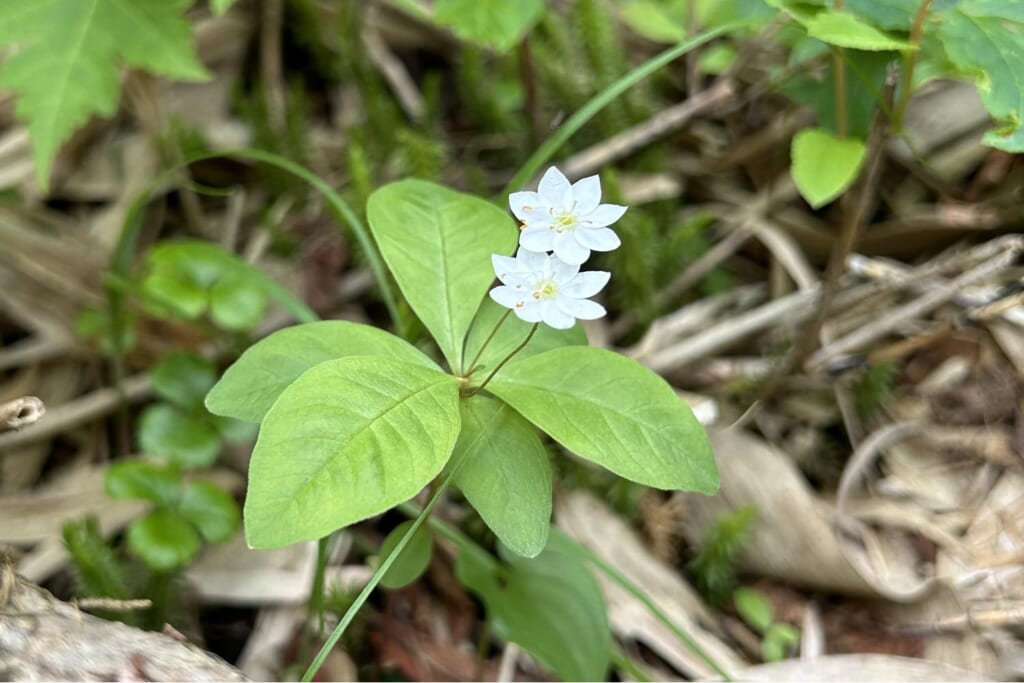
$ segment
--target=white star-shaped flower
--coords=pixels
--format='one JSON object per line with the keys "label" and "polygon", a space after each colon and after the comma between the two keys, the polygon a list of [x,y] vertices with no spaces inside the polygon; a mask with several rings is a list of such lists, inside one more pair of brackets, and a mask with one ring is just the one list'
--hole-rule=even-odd
{"label": "white star-shaped flower", "polygon": [[600,204],[601,190],[598,175],[587,177],[572,184],[556,167],[550,167],[541,179],[537,192],[525,191],[512,193],[509,197],[509,205],[514,215],[524,224],[519,244],[524,248],[536,252],[553,251],[558,258],[569,264],[580,265],[589,257],[591,251],[610,251],[622,244],[616,233],[608,227],[621,218],[628,207],[612,204]]}
{"label": "white star-shaped flower", "polygon": [[600,271],[579,272],[579,266],[568,264],[551,255],[520,248],[514,258],[494,254],[492,260],[496,274],[502,284],[490,290],[491,299],[510,309],[522,320],[532,323],[542,322],[556,329],[567,329],[573,326],[576,319],[592,320],[606,315],[604,307],[588,298],[598,293],[608,282],[611,273]]}

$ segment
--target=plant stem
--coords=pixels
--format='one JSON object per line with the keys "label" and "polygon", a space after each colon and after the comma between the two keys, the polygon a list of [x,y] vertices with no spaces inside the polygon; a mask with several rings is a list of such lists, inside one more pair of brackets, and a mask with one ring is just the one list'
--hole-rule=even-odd
{"label": "plant stem", "polygon": [[[848,132],[847,92],[846,71],[842,48],[833,46],[832,50],[833,62],[836,127],[839,138],[845,138]],[[833,9],[838,12],[843,9],[844,0],[834,0]]]}
{"label": "plant stem", "polygon": [[506,363],[527,345],[532,338],[540,324],[535,322],[525,339],[496,366],[486,378],[483,383],[466,394],[467,398],[475,395],[480,392]]}
{"label": "plant stem", "polygon": [[512,308],[507,310],[495,326],[483,343],[468,366],[463,366],[462,371],[467,377],[472,374],[473,370],[484,351],[492,340],[499,329],[512,312]]}
{"label": "plant stem", "polygon": [[477,646],[475,668],[474,667],[473,679],[479,681],[483,680],[484,667],[487,653],[487,649],[490,643],[491,635],[491,626],[489,620],[485,620],[481,628],[478,640]]}
{"label": "plant stem", "polygon": [[[916,65],[916,60],[919,49],[905,51],[902,60],[902,71],[900,96],[892,120],[892,127],[897,134],[902,134],[904,116],[913,88],[913,76]],[[918,49],[923,36],[925,22],[932,0],[922,0],[916,13],[909,38],[910,43]]]}
{"label": "plant stem", "polygon": [[395,548],[383,561],[371,577],[369,581],[355,599],[303,675],[300,681],[307,682],[311,681],[323,664],[327,656],[350,625],[361,608],[416,532],[430,514],[451,482],[458,467],[457,463],[442,484],[433,494],[427,504],[415,518],[413,523],[399,541]]}
{"label": "plant stem", "polygon": [[654,680],[644,669],[617,645],[613,645],[611,652],[611,659],[614,666],[627,674],[631,678],[642,683],[652,683]]}

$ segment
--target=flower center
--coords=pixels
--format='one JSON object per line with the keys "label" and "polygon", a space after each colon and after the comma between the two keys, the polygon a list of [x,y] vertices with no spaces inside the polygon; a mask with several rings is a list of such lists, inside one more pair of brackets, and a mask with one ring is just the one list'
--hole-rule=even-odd
{"label": "flower center", "polygon": [[568,231],[574,231],[579,220],[573,211],[563,211],[554,213],[552,225],[553,229],[558,233],[562,233]]}
{"label": "flower center", "polygon": [[558,284],[552,279],[547,280],[540,280],[535,286],[533,296],[536,299],[551,299],[557,296],[558,292]]}

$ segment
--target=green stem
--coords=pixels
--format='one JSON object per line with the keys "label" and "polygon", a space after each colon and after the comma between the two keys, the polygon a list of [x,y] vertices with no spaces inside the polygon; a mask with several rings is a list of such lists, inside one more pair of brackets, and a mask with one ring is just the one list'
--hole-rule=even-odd
{"label": "green stem", "polygon": [[413,523],[399,541],[394,549],[380,565],[344,615],[303,675],[300,681],[307,682],[311,681],[323,664],[327,656],[347,629],[384,576],[437,504],[453,478],[458,464],[451,471],[441,485],[433,494],[427,504],[415,518]]}
{"label": "green stem", "polygon": [[625,673],[631,678],[642,683],[652,683],[654,680],[645,670],[617,645],[613,645],[611,652],[611,658],[613,665]]}
{"label": "green stem", "polygon": [[620,95],[639,82],[691,50],[721,35],[745,26],[748,22],[736,22],[717,27],[692,38],[662,52],[614,82],[590,100],[573,115],[531,155],[502,191],[502,196],[506,196],[512,192],[522,188],[561,147],[567,141],[592,118]]}
{"label": "green stem", "polygon": [[[836,125],[837,133],[839,138],[845,138],[848,132],[847,92],[846,70],[842,47],[832,46]],[[844,0],[834,0],[833,9],[838,12],[843,9]]]}
{"label": "green stem", "polygon": [[[649,610],[654,617],[672,631],[684,646],[699,657],[703,661],[725,681],[732,681],[728,673],[706,651],[675,624],[643,591],[640,587],[581,544],[574,542],[581,557],[587,560],[636,598]],[[468,547],[487,553],[483,549],[459,529],[436,517],[430,517],[428,523],[433,531],[461,548]],[[417,518],[423,513],[415,503],[406,502],[396,506],[398,510],[410,518]]]}
{"label": "green stem", "polygon": [[529,343],[539,326],[539,323],[534,323],[525,339],[499,363],[479,386],[465,394],[467,398],[475,395],[482,391],[490,381],[500,370],[505,364]]}
{"label": "green stem", "polygon": [[498,330],[507,319],[513,310],[508,308],[483,343],[468,366],[464,366],[462,370],[467,376],[471,374],[482,354],[494,337]]}
{"label": "green stem", "polygon": [[902,133],[905,110],[909,102],[913,87],[913,76],[920,44],[923,36],[925,22],[932,0],[922,0],[916,13],[909,38],[909,42],[916,48],[903,53],[902,64],[902,87],[892,120],[892,127],[898,133]]}

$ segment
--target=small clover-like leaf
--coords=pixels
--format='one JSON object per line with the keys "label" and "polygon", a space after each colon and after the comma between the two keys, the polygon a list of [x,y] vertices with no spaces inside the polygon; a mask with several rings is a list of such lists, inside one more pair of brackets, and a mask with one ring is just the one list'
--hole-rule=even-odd
{"label": "small clover-like leaf", "polygon": [[179,476],[165,467],[141,460],[125,460],[111,464],[105,475],[105,491],[114,499],[142,499],[164,506],[173,505],[179,497],[181,488],[181,480]]}
{"label": "small clover-like leaf", "polygon": [[191,410],[201,406],[204,397],[216,381],[216,374],[212,364],[197,355],[186,352],[174,352],[162,358],[152,371],[153,388],[157,395],[187,410]]}
{"label": "small clover-like leaf", "polygon": [[130,524],[127,534],[128,548],[151,568],[160,571],[168,571],[188,564],[198,552],[201,546],[199,537],[189,522],[172,510],[159,509]]}
{"label": "small clover-like leaf", "polygon": [[[432,536],[428,527],[424,524],[413,535],[401,553],[392,564],[381,580],[381,584],[386,588],[395,589],[403,588],[417,580],[428,567],[433,554]],[[410,520],[400,524],[391,531],[380,546],[379,557],[381,561],[390,556],[402,538],[415,522]]]}
{"label": "small clover-like leaf", "polygon": [[217,429],[208,421],[199,416],[188,414],[169,404],[157,404],[147,408],[142,414],[139,424],[139,440],[141,448],[146,454],[165,457],[187,469],[206,467],[214,462],[221,448],[221,440]]}
{"label": "small clover-like leaf", "polygon": [[820,208],[840,195],[854,182],[866,156],[866,147],[862,141],[854,138],[839,138],[821,129],[804,129],[794,137],[792,145],[792,175],[799,192],[812,207]]}
{"label": "small clover-like leaf", "polygon": [[225,542],[238,531],[241,525],[241,515],[237,504],[230,494],[213,483],[201,481],[192,482],[186,487],[179,504],[178,509],[181,515],[195,526],[206,541],[213,543]]}

